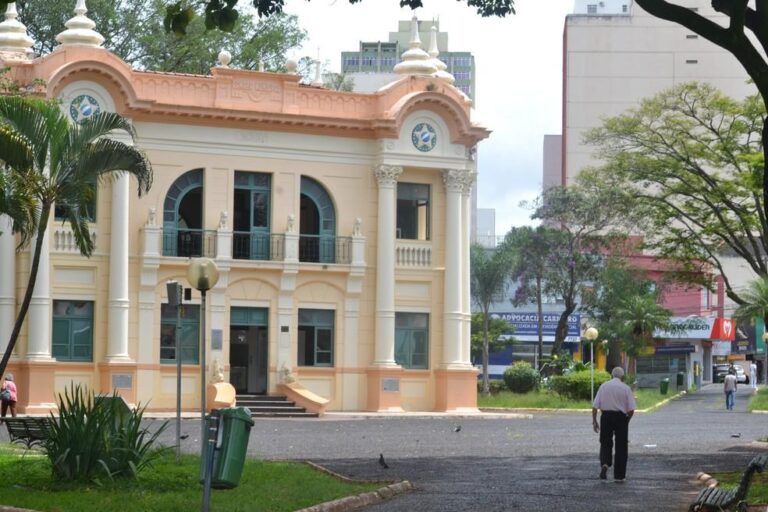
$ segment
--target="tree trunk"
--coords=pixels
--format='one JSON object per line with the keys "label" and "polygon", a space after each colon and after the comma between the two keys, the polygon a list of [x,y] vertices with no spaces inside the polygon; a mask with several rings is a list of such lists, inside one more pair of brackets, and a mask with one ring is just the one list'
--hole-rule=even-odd
{"label": "tree trunk", "polygon": [[562,349],[568,330],[568,318],[575,310],[577,306],[567,304],[565,309],[561,314],[559,318],[555,333],[555,337],[551,354],[554,355],[558,354]]}
{"label": "tree trunk", "polygon": [[489,364],[489,339],[488,335],[489,327],[489,315],[488,311],[484,311],[483,314],[483,395],[490,395],[489,374],[488,368]]}
{"label": "tree trunk", "polygon": [[536,279],[537,307],[538,323],[537,321],[538,344],[538,370],[541,371],[543,363],[543,313],[542,298],[541,277],[537,275]]}
{"label": "tree trunk", "polygon": [[33,256],[30,270],[30,274],[25,294],[12,331],[11,335],[0,365],[0,376],[4,375],[6,369],[19,335],[30,304],[37,277],[39,266],[43,242],[43,238],[47,229],[50,210],[50,206],[43,203],[41,215],[38,226]]}

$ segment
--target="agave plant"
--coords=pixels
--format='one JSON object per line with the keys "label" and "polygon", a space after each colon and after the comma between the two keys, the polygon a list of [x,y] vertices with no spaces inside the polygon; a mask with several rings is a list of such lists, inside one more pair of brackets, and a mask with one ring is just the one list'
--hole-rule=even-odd
{"label": "agave plant", "polygon": [[81,385],[72,384],[63,394],[58,396],[59,417],[51,416],[50,435],[44,447],[46,454],[52,465],[54,479],[100,482],[102,478],[110,479],[135,477],[141,469],[151,463],[165,449],[157,445],[158,437],[166,427],[166,423],[153,433],[140,425],[146,405],[127,411],[124,404],[116,393],[110,396],[98,397]]}

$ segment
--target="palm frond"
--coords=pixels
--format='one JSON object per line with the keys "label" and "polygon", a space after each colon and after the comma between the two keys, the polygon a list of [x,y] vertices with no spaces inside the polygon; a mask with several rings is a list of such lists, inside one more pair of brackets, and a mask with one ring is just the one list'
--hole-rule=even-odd
{"label": "palm frond", "polygon": [[132,146],[116,140],[102,138],[88,145],[79,155],[78,159],[74,163],[74,176],[79,180],[98,178],[102,180],[106,177],[114,177],[116,173],[126,172],[134,176],[138,182],[138,195],[141,196],[151,188],[153,178],[152,167],[144,152]]}

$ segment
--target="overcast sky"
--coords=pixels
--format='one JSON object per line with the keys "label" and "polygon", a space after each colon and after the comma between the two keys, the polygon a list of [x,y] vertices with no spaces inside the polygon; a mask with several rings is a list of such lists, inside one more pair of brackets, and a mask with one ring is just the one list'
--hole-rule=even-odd
{"label": "overcast sky", "polygon": [[[414,12],[420,20],[440,19],[440,31],[449,33],[448,47],[452,51],[470,51],[476,59],[476,120],[492,130],[491,137],[479,145],[478,207],[496,209],[496,234],[503,235],[510,227],[531,223],[528,211],[517,207],[520,201],[534,199],[541,191],[543,134],[561,133],[562,37],[565,15],[571,11],[574,0],[515,0],[517,14],[502,18],[482,18],[462,0],[423,0],[425,7]],[[386,41],[390,32],[396,32],[399,20],[410,19],[414,11],[400,8],[398,0],[364,0],[352,6],[347,0],[286,0],[285,12],[298,15],[300,25],[308,31],[310,40],[294,57],[320,54],[320,61],[329,61],[331,70],[339,72],[341,51],[357,51],[359,41]],[[422,41],[425,48],[429,41]]]}

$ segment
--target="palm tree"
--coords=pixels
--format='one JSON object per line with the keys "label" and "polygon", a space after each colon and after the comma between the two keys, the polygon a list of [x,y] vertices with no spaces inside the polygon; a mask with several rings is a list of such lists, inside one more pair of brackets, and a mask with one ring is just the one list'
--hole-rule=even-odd
{"label": "palm tree", "polygon": [[671,330],[671,312],[657,303],[657,293],[631,295],[624,299],[616,312],[616,317],[623,326],[625,333],[624,351],[628,357],[627,366],[629,374],[636,375],[636,359],[643,349],[652,343],[654,330]]}
{"label": "palm tree", "polygon": [[[743,301],[734,312],[734,316],[737,321],[747,321],[752,322],[757,318],[762,318],[764,323],[765,329],[768,329],[768,276],[762,276],[750,283],[746,291],[740,294]],[[766,350],[766,358],[763,365],[763,382],[768,382],[768,350]]]}
{"label": "palm tree", "polygon": [[7,169],[0,169],[0,215],[7,215],[12,221],[11,233],[20,235],[21,239],[20,246],[27,244],[37,225],[37,219],[39,214],[34,197],[30,194],[30,188],[20,175]]}
{"label": "palm tree", "polygon": [[[30,303],[38,272],[44,236],[53,204],[63,205],[78,248],[84,256],[89,257],[95,247],[88,230],[87,209],[93,198],[93,183],[113,179],[126,172],[137,178],[139,196],[150,189],[153,175],[151,165],[143,152],[125,143],[106,137],[115,131],[126,131],[134,141],[135,131],[128,120],[114,113],[98,113],[77,124],[71,123],[55,101],[47,101],[32,97],[0,96],[0,159],[5,163],[4,184],[11,183],[15,189],[0,185],[3,191],[16,190],[13,194],[3,195],[16,197],[15,201],[4,200],[5,213],[13,215],[14,225],[25,230],[22,234],[22,241],[35,237],[31,267],[26,290],[6,350],[0,363],[0,376],[4,372],[17,340]],[[33,215],[15,206],[21,196],[30,196],[34,202]],[[31,219],[37,220],[36,224],[28,224]]]}
{"label": "palm tree", "polygon": [[488,372],[489,356],[489,332],[490,316],[489,311],[491,305],[497,297],[501,296],[504,291],[511,268],[509,257],[509,252],[504,245],[494,250],[487,249],[477,244],[473,244],[470,251],[471,287],[471,294],[472,298],[481,310],[483,325],[483,351],[483,394],[490,395],[490,389]]}

